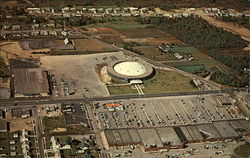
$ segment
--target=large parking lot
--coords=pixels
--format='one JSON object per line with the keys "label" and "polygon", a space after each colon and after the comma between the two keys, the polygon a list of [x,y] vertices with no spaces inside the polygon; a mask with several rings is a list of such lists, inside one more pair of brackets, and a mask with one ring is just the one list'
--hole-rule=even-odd
{"label": "large parking lot", "polygon": [[115,52],[113,53],[106,53],[83,55],[76,55],[54,56],[45,56],[41,58],[41,62],[45,70],[52,72],[56,78],[56,85],[59,92],[57,96],[67,96],[80,97],[87,96],[85,97],[94,96],[105,96],[110,95],[106,87],[99,78],[95,68],[97,64],[101,64],[110,62],[114,60],[125,60],[126,56],[121,52]]}
{"label": "large parking lot", "polygon": [[217,97],[224,97],[229,98],[229,102],[233,102],[233,99],[226,94],[225,94],[221,96],[215,95],[190,96],[176,97],[165,97],[140,99],[120,100],[114,100],[98,102],[94,102],[94,105],[96,117],[98,117],[100,128],[116,128],[149,127],[156,127],[177,125],[194,124],[206,123],[218,120],[239,119],[245,118],[244,117],[233,103],[230,105],[221,105]]}

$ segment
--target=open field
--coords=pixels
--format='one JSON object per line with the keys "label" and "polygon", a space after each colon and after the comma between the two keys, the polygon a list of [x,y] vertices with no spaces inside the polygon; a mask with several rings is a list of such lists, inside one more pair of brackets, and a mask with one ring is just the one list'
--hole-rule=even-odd
{"label": "open field", "polygon": [[92,40],[86,39],[76,39],[72,40],[74,41],[76,49],[76,51],[91,52],[105,52],[112,51],[112,49],[106,46],[96,42]]}
{"label": "open field", "polygon": [[174,92],[193,91],[198,90],[198,89],[192,86],[190,82],[191,80],[191,78],[184,76],[181,74],[172,71],[158,70],[160,69],[156,70],[156,73],[154,77],[150,79],[145,81],[144,84],[145,88],[143,89],[144,93],[155,93]]}
{"label": "open field", "polygon": [[43,49],[47,49],[45,48],[49,49],[54,47],[58,47],[64,45],[63,40],[46,39],[38,39],[36,40],[27,40],[19,41],[19,46],[24,50],[30,50]]}
{"label": "open field", "polygon": [[181,54],[190,54],[192,55],[194,59],[198,60],[199,63],[209,69],[210,68],[216,67],[223,71],[223,72],[227,72],[230,71],[230,68],[226,66],[220,62],[212,58],[206,54],[193,47],[176,47],[171,49],[175,52],[177,52]]}
{"label": "open field", "polygon": [[130,28],[126,29],[118,29],[116,30],[124,36],[128,38],[160,38],[173,37],[173,36],[158,29],[153,29],[155,28],[151,29],[152,28],[148,29],[139,29],[133,28]]}
{"label": "open field", "polygon": [[[145,94],[156,93],[176,92],[194,91],[198,89],[191,84],[191,78],[184,76],[181,74],[171,71],[169,71],[157,69],[156,72],[155,76],[150,79],[144,81],[144,88],[142,89]],[[136,89],[133,89],[129,86],[124,86],[110,87],[108,86],[109,93],[112,95],[123,94],[134,94],[138,93]]]}
{"label": "open field", "polygon": [[8,120],[10,123],[10,130],[11,132],[18,131],[24,129],[29,130],[27,131],[32,131],[33,129],[33,122],[34,118],[32,117],[28,117],[30,118],[20,119],[14,119]]}
{"label": "open field", "polygon": [[[30,50],[23,50],[20,46],[18,42],[1,42],[0,46],[1,48],[1,53],[4,52],[6,52],[9,59],[12,58],[27,58],[41,56],[43,55],[35,55],[31,53],[34,51]],[[38,49],[35,51],[41,51],[46,52],[50,50],[51,49],[46,48],[44,49]]]}
{"label": "open field", "polygon": [[183,42],[177,39],[173,36],[158,29],[152,28],[144,28],[140,29],[133,27],[129,28],[125,28],[126,26],[125,24],[123,28],[119,28],[119,24],[117,27],[107,27],[103,25],[101,26],[97,25],[90,25],[88,29],[91,35],[92,36],[96,38],[100,39],[109,43],[114,43],[119,46],[121,46],[126,42],[131,42],[133,41],[141,44],[142,45],[157,46],[163,44],[175,44],[179,46],[183,46],[187,45]]}
{"label": "open field", "polygon": [[126,22],[120,21],[122,22],[115,22],[105,23],[90,25],[84,26],[87,28],[95,26],[101,27],[105,27],[117,29],[122,29],[120,30],[127,29],[143,29],[148,27],[152,25],[148,24],[140,24],[136,22],[130,21],[124,21]]}
{"label": "open field", "polygon": [[183,46],[187,45],[183,42],[177,39],[173,36],[171,37],[155,38],[147,38],[147,44],[152,45],[156,45],[158,46],[162,44],[175,44],[179,46]]}
{"label": "open field", "polygon": [[159,48],[152,46],[153,47],[149,46],[151,47],[144,46],[146,47],[140,46],[139,47],[135,47],[135,49],[137,49],[141,51],[144,55],[142,56],[144,56],[151,59],[158,61],[173,60],[177,59],[173,56],[171,56],[171,55],[160,51]]}
{"label": "open field", "polygon": [[138,92],[134,89],[133,89],[129,86],[107,86],[108,90],[111,95],[128,94],[137,94]]}
{"label": "open field", "polygon": [[44,132],[47,133],[70,132],[88,132],[89,130],[88,128],[81,125],[73,125],[67,126],[65,120],[63,116],[61,115],[62,116],[52,117],[43,117],[43,120],[42,120],[44,127]]}
{"label": "open field", "polygon": [[182,70],[190,73],[194,73],[194,72],[204,68],[206,67],[202,65],[193,65],[191,66],[183,66],[175,67],[181,69]]}

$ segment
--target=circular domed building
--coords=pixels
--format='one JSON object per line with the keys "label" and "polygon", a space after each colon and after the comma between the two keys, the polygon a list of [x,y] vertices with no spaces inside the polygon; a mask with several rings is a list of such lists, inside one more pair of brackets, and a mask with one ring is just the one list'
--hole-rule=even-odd
{"label": "circular domed building", "polygon": [[153,71],[154,71],[152,67],[148,65],[146,65],[140,62],[134,61],[118,61],[120,62],[115,62],[108,65],[107,70],[108,73],[112,80],[119,81],[129,82],[132,80],[144,80],[149,78],[153,76]]}

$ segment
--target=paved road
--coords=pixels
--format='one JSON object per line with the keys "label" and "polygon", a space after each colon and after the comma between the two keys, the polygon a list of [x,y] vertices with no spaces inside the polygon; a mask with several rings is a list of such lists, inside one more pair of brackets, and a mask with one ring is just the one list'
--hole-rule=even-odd
{"label": "paved road", "polygon": [[35,123],[35,127],[38,143],[38,145],[40,158],[45,158],[43,143],[43,139],[41,127],[40,121],[38,113],[37,108],[34,108],[33,113],[34,113]]}
{"label": "paved road", "polygon": [[249,89],[243,88],[234,88],[232,89],[216,90],[198,91],[184,92],[168,93],[148,94],[140,95],[136,94],[130,95],[120,95],[101,97],[81,98],[69,98],[61,99],[43,98],[45,99],[37,98],[28,98],[16,99],[0,100],[0,106],[14,106],[12,105],[19,106],[31,106],[43,104],[47,104],[66,103],[79,103],[87,100],[90,101],[94,101],[113,100],[126,99],[145,98],[158,97],[177,96],[196,95],[212,94],[223,93],[245,92],[247,92],[249,91]]}

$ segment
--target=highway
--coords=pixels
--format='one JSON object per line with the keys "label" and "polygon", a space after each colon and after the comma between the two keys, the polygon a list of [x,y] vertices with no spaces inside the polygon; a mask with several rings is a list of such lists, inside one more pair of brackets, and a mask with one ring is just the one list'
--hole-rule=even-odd
{"label": "highway", "polygon": [[168,93],[148,94],[138,95],[140,94],[126,95],[118,95],[102,97],[78,98],[59,98],[61,99],[53,98],[55,99],[49,98],[18,98],[14,99],[0,100],[0,106],[31,106],[45,104],[67,103],[79,103],[87,100],[90,101],[94,101],[113,100],[129,99],[144,98],[160,97],[177,96],[196,95],[214,94],[225,93],[243,92],[247,92],[250,90],[246,88],[233,88],[233,89],[213,90],[198,91],[182,92]]}

